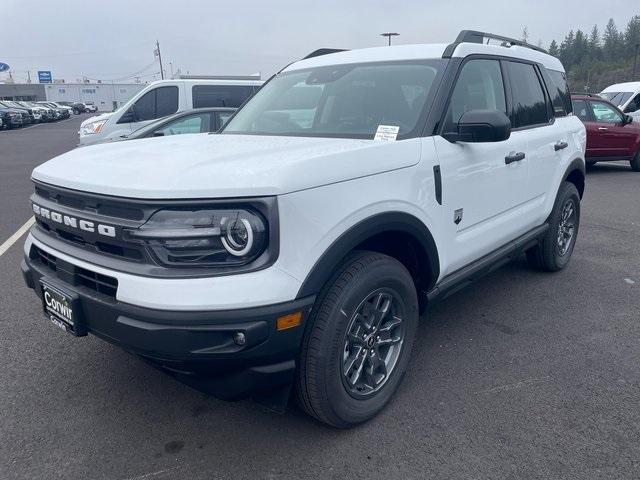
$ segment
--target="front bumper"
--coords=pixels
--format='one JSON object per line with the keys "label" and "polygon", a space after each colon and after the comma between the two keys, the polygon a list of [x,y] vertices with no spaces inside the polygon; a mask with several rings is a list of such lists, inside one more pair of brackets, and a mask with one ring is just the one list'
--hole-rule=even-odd
{"label": "front bumper", "polygon": [[[232,399],[290,384],[294,377],[297,355],[301,344],[305,321],[309,316],[315,297],[310,297],[273,305],[241,309],[209,311],[176,311],[160,310],[127,304],[83,286],[68,283],[73,265],[62,262],[53,270],[27,255],[22,263],[22,272],[26,285],[42,297],[41,278],[46,277],[58,283],[63,282],[64,286],[78,295],[83,321],[88,331],[100,338],[141,356],[184,382],[221,398]],[[275,328],[277,317],[302,311],[302,325],[279,331]],[[239,346],[234,339],[238,333],[244,334],[245,343]],[[181,295],[180,289],[176,288],[175,295]]]}

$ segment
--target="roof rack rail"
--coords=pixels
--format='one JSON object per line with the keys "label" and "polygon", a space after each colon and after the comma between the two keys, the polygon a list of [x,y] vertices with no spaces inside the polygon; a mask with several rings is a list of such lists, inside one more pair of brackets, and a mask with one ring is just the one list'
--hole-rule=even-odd
{"label": "roof rack rail", "polygon": [[307,59],[311,58],[339,52],[348,51],[345,49],[320,48],[310,53],[302,59]]}
{"label": "roof rack rail", "polygon": [[471,30],[462,30],[457,37],[454,43],[450,44],[445,50],[443,54],[443,58],[450,58],[458,45],[462,43],[472,43],[485,44],[485,39],[490,40],[497,40],[503,42],[503,46],[519,46],[527,48],[543,53],[548,53],[545,49],[528,43],[524,41],[490,33]]}

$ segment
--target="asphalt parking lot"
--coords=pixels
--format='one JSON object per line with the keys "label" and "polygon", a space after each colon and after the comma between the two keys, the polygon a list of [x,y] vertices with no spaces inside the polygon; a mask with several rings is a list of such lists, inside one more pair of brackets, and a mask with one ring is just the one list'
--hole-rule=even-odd
{"label": "asphalt parking lot", "polygon": [[[0,257],[0,479],[183,479],[262,478],[597,479],[640,479],[640,176],[623,163],[598,165],[588,173],[579,239],[569,268],[553,275],[530,272],[523,260],[511,264],[431,308],[421,324],[409,371],[392,404],[376,419],[351,431],[336,431],[317,424],[294,407],[282,415],[272,414],[251,401],[232,403],[222,402],[186,387],[121,350],[90,336],[78,339],[60,331],[43,318],[37,297],[23,285],[19,269],[22,252],[22,238]],[[29,219],[30,172],[33,167],[75,146],[80,116],[66,122],[0,133],[0,245]]]}

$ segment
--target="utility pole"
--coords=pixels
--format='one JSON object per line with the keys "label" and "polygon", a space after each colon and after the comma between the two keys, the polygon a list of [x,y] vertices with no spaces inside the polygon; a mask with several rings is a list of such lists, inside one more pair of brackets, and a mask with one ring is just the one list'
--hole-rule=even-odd
{"label": "utility pole", "polygon": [[170,66],[171,78],[172,79],[174,78],[174,74],[172,62],[170,62]]}
{"label": "utility pole", "polygon": [[387,37],[388,39],[388,46],[391,46],[391,41],[392,37],[395,37],[400,35],[399,33],[393,32],[387,32],[385,33],[381,33],[380,36]]}
{"label": "utility pole", "polygon": [[159,59],[160,69],[161,79],[164,79],[163,67],[162,64],[161,53],[159,43],[160,42],[156,41],[156,47],[157,47],[155,52]]}
{"label": "utility pole", "polygon": [[634,64],[633,68],[632,81],[636,79],[636,71],[637,67],[638,55],[640,48],[640,43],[639,43],[635,45],[635,49]]}
{"label": "utility pole", "polygon": [[28,79],[27,83],[30,84],[31,84],[31,81],[30,72],[28,69],[27,73],[28,75]]}

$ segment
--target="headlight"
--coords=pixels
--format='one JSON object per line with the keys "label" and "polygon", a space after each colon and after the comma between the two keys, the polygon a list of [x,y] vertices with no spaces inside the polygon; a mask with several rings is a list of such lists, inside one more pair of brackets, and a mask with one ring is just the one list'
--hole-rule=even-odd
{"label": "headlight", "polygon": [[100,120],[102,121],[98,121],[90,123],[82,127],[81,126],[80,134],[82,135],[86,135],[97,134],[101,132],[103,127],[107,120]]}
{"label": "headlight", "polygon": [[131,240],[141,242],[151,250],[159,262],[165,266],[186,267],[228,267],[244,265],[256,259],[266,250],[268,242],[268,226],[261,214],[247,209],[198,209],[196,210],[161,210],[154,213],[148,221],[138,229],[126,230],[126,234]]}

